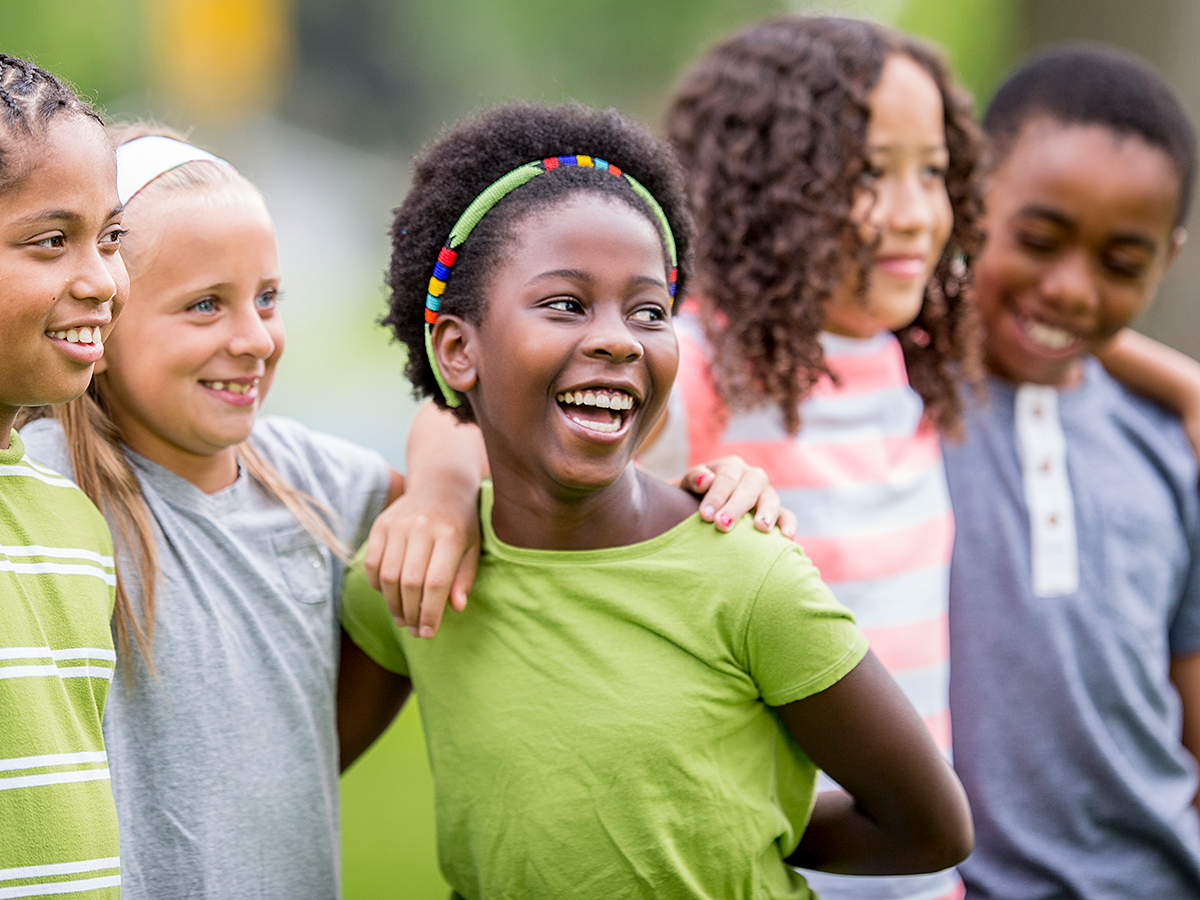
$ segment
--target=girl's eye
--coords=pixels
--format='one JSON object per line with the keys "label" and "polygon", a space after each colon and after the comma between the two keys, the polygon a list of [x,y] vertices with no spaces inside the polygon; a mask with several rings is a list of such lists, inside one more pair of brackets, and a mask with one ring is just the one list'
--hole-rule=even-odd
{"label": "girl's eye", "polygon": [[934,179],[945,180],[948,175],[948,167],[941,165],[936,165],[932,164],[924,167],[922,171],[925,177]]}
{"label": "girl's eye", "polygon": [[101,244],[110,244],[119,246],[123,237],[127,235],[128,231],[120,228],[116,228],[101,235]]}
{"label": "girl's eye", "polygon": [[190,311],[194,311],[202,313],[211,313],[216,311],[216,302],[213,298],[207,297],[197,301],[187,308]]}
{"label": "girl's eye", "polygon": [[885,171],[880,167],[868,161],[864,165],[859,179],[865,183],[873,183],[881,178]]}
{"label": "girl's eye", "polygon": [[276,307],[278,299],[278,291],[275,289],[268,289],[259,295],[256,299],[256,307],[260,310],[270,310]]}
{"label": "girl's eye", "polygon": [[666,321],[668,314],[664,308],[656,304],[654,305],[641,307],[633,312],[632,317],[634,321],[645,323]]}
{"label": "girl's eye", "polygon": [[53,249],[60,249],[64,247],[66,239],[64,234],[54,234],[33,242],[34,246],[38,246]]}
{"label": "girl's eye", "polygon": [[576,313],[582,311],[582,305],[576,300],[572,298],[557,298],[546,303],[546,308],[564,312]]}

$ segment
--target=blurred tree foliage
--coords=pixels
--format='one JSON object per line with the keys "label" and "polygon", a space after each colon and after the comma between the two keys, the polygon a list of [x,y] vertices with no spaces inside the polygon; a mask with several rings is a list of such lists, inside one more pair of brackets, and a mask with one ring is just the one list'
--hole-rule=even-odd
{"label": "blurred tree foliage", "polygon": [[786,0],[581,0],[572,4],[548,0],[458,0],[454,3],[432,3],[419,0],[293,0],[300,62],[285,107],[288,117],[327,133],[349,136],[369,144],[408,146],[476,107],[517,97],[552,102],[574,99],[594,105],[615,106],[650,123],[657,123],[672,85],[686,64],[722,35],[739,26],[787,9]]}
{"label": "blurred tree foliage", "polygon": [[83,94],[104,105],[141,87],[144,83],[146,59],[144,51],[146,37],[143,22],[143,0],[108,0],[100,4],[92,0],[57,0],[53,3],[29,2],[25,0],[0,0],[0,50],[11,55],[30,59],[72,83]]}
{"label": "blurred tree foliage", "polygon": [[977,109],[982,109],[1007,71],[1017,60],[1027,45],[1025,4],[1019,0],[907,0],[894,20],[896,26],[942,46],[958,79],[969,88],[975,97]]}

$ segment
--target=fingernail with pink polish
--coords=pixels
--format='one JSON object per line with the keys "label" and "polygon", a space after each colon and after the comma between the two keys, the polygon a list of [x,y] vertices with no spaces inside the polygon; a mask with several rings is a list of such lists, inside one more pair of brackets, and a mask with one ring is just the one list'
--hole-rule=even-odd
{"label": "fingernail with pink polish", "polygon": [[723,528],[729,528],[733,522],[732,516],[724,512],[719,518],[718,523]]}
{"label": "fingernail with pink polish", "polygon": [[715,514],[715,508],[711,506],[704,506],[699,511],[702,518],[711,522]]}

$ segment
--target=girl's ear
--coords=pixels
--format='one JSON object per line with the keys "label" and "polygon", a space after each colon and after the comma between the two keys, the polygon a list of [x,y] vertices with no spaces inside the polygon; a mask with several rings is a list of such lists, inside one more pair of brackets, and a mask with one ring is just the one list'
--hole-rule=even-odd
{"label": "girl's ear", "polygon": [[477,382],[477,372],[475,354],[479,334],[472,325],[461,318],[451,315],[441,315],[433,327],[432,342],[442,376],[448,386],[461,393],[467,393],[475,387]]}

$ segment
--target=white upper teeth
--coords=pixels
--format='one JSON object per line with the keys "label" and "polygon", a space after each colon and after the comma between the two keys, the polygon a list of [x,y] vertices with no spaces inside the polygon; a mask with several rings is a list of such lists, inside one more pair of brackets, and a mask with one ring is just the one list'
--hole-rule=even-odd
{"label": "white upper teeth", "polygon": [[558,402],[568,404],[589,406],[617,410],[630,410],[633,405],[633,398],[629,395],[622,392],[592,391],[576,391],[559,393],[556,398]]}
{"label": "white upper teeth", "polygon": [[1034,342],[1051,350],[1060,350],[1076,342],[1078,338],[1073,332],[1033,320],[1028,320],[1025,325],[1026,333]]}
{"label": "white upper teeth", "polygon": [[224,382],[220,381],[207,382],[208,386],[214,390],[221,391],[226,391],[238,394],[245,394],[258,385],[258,379],[254,379],[251,383]]}
{"label": "white upper teeth", "polygon": [[102,340],[100,328],[84,326],[63,331],[50,332],[52,337],[72,343],[100,344]]}

